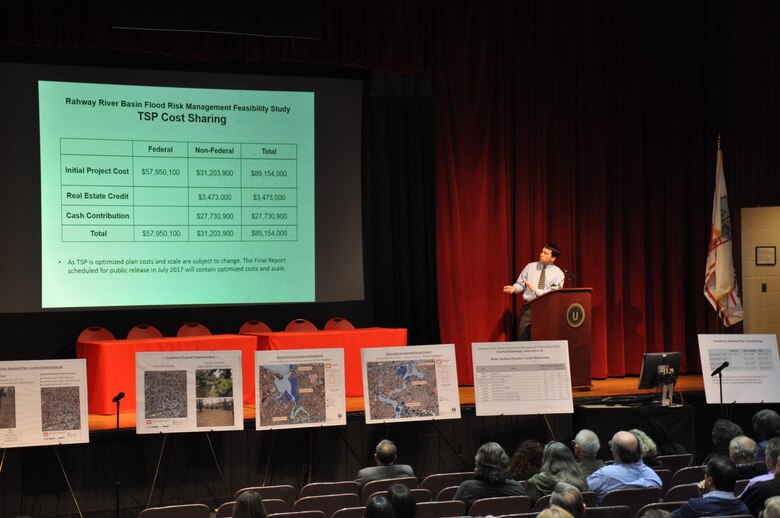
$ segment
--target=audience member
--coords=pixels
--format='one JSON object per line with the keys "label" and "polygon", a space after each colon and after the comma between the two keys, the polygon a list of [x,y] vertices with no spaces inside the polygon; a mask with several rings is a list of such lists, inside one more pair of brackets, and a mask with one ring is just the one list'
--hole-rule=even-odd
{"label": "audience member", "polygon": [[254,491],[246,491],[237,498],[233,509],[232,518],[267,518],[267,514],[264,508],[262,498],[260,494]]}
{"label": "audience member", "polygon": [[779,462],[775,472],[775,477],[769,480],[755,483],[740,496],[740,500],[746,504],[752,515],[757,516],[764,508],[766,500],[772,497],[780,496],[780,464]]}
{"label": "audience member", "polygon": [[575,518],[582,518],[585,512],[585,506],[582,494],[578,488],[566,482],[558,482],[551,494],[550,505],[559,507],[567,511]]}
{"label": "audience member", "polygon": [[721,516],[747,514],[749,509],[733,493],[737,477],[737,470],[735,465],[732,461],[721,456],[717,456],[708,462],[705,468],[705,479],[699,483],[699,487],[704,493],[703,497],[690,499],[678,509],[672,513],[672,518],[691,518],[705,516]]}
{"label": "audience member", "polygon": [[468,509],[473,502],[481,498],[504,496],[521,496],[527,494],[519,481],[512,479],[508,470],[509,458],[501,446],[494,442],[489,442],[482,445],[477,452],[475,458],[475,477],[465,481],[460,484],[453,499],[463,501]]}
{"label": "audience member", "polygon": [[776,437],[780,437],[780,415],[773,410],[768,409],[764,409],[757,412],[752,419],[752,426],[759,439],[759,451],[757,460],[764,460],[764,453],[768,440]]}
{"label": "audience member", "polygon": [[591,474],[605,465],[604,462],[596,457],[601,447],[599,439],[596,433],[588,429],[583,429],[578,432],[573,441],[574,456],[584,476],[587,477]]}
{"label": "audience member", "polygon": [[536,518],[573,518],[573,515],[564,509],[557,506],[550,506],[538,514]]}
{"label": "audience member", "polygon": [[413,470],[409,465],[401,464],[395,464],[397,457],[397,449],[395,444],[389,440],[381,440],[375,448],[374,458],[377,465],[361,469],[358,473],[355,480],[359,484],[361,488],[368,482],[375,480],[409,477],[415,476]]}
{"label": "audience member", "polygon": [[682,445],[673,441],[668,431],[664,425],[656,419],[650,418],[647,423],[647,433],[657,446],[657,451],[658,455],[675,455],[688,453],[687,452],[686,448]]}
{"label": "audience member", "polygon": [[395,518],[393,507],[389,500],[384,496],[379,495],[371,499],[366,506],[363,515],[364,518]]}
{"label": "audience member", "polygon": [[755,464],[758,448],[756,442],[752,439],[746,436],[742,435],[731,440],[729,444],[729,457],[736,466],[738,474],[738,479],[749,479],[755,476],[764,474],[764,470]]}
{"label": "audience member", "polygon": [[566,482],[576,487],[581,491],[586,491],[589,487],[571,452],[565,444],[555,441],[546,444],[543,455],[543,462],[540,472],[528,479],[526,486],[526,491],[533,503],[541,497],[552,493],[557,482]]}
{"label": "audience member", "polygon": [[539,441],[532,439],[526,439],[519,445],[514,454],[508,469],[515,479],[525,481],[538,472],[541,468],[544,446]]}
{"label": "audience member", "polygon": [[712,441],[714,448],[704,459],[704,465],[715,455],[721,455],[729,458],[729,453],[728,449],[730,441],[735,437],[743,435],[743,431],[741,427],[732,421],[725,419],[717,419],[713,426],[712,433]]}
{"label": "audience member", "polygon": [[644,431],[637,429],[631,429],[630,432],[636,436],[641,448],[643,461],[646,465],[655,470],[663,467],[662,463],[657,458],[657,448],[655,443]]}
{"label": "audience member", "polygon": [[763,518],[780,518],[780,496],[775,496],[777,497],[772,497],[766,500],[765,507],[763,513]]}
{"label": "audience member", "polygon": [[670,512],[666,510],[662,509],[649,509],[642,514],[639,518],[669,518],[672,516]]}
{"label": "audience member", "polygon": [[655,487],[660,489],[662,485],[660,478],[653,470],[642,462],[642,456],[641,447],[635,435],[626,431],[618,431],[610,442],[610,447],[615,463],[601,468],[588,477],[587,482],[590,490],[596,493],[599,503],[604,495],[610,491],[617,489],[643,487]]}
{"label": "audience member", "polygon": [[774,438],[769,440],[765,450],[765,464],[768,472],[751,478],[743,491],[744,492],[755,483],[773,479],[777,468],[777,464],[780,456],[780,438]]}
{"label": "audience member", "polygon": [[387,497],[391,504],[396,518],[415,518],[417,503],[409,488],[402,484],[394,484],[388,488]]}

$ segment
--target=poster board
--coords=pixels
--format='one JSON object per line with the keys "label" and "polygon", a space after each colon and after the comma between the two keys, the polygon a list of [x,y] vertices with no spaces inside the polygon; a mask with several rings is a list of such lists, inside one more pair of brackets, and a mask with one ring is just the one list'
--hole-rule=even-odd
{"label": "poster board", "polygon": [[747,403],[780,402],[780,363],[776,335],[770,334],[737,335],[733,334],[715,335],[700,334],[698,337],[706,400],[710,404],[720,404],[719,375],[711,376],[710,374],[726,362],[730,364],[722,370],[723,403]]}
{"label": "poster board", "polygon": [[342,425],[346,424],[345,377],[344,366],[344,349],[272,350],[255,352],[256,410],[256,429],[261,430]]}
{"label": "poster board", "polygon": [[136,352],[136,432],[140,434],[186,432],[221,430],[243,430],[243,388],[241,351],[178,351],[174,352]]}
{"label": "poster board", "polygon": [[86,363],[84,359],[64,360],[0,361],[0,448],[7,448],[78,443],[89,443],[88,426]]}
{"label": "poster board", "polygon": [[412,421],[460,418],[460,404],[458,388],[455,351],[453,344],[438,344],[406,347],[366,348],[361,350],[366,423],[370,424],[400,421]]}
{"label": "poster board", "polygon": [[573,405],[568,347],[568,342],[564,340],[552,341],[537,341],[482,343],[472,343],[472,358],[474,373],[474,390],[477,415],[524,415],[573,413]]}

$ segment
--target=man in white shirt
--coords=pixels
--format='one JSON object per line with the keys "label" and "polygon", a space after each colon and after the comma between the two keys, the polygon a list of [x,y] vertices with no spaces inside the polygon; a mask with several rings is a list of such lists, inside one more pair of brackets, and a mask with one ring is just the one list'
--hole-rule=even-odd
{"label": "man in white shirt", "polygon": [[531,262],[524,268],[514,284],[502,287],[505,294],[514,294],[521,293],[525,303],[522,308],[518,322],[518,341],[526,341],[531,339],[531,306],[527,303],[550,291],[562,288],[565,280],[565,272],[553,264],[561,252],[556,245],[547,243],[542,249],[538,262]]}

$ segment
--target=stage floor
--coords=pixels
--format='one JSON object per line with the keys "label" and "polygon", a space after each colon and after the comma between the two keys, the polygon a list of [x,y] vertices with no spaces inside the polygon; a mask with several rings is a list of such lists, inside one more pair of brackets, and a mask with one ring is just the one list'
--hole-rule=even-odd
{"label": "stage floor", "polygon": [[[578,390],[573,392],[573,398],[576,405],[578,399],[613,396],[648,394],[654,393],[655,389],[637,389],[638,377],[626,377],[622,378],[609,378],[605,380],[593,380],[591,390]],[[687,392],[704,391],[702,374],[680,375],[675,388],[675,392]],[[89,414],[89,431],[115,430],[116,425],[116,415],[105,415]],[[462,406],[475,405],[474,386],[459,386],[460,402]],[[136,413],[120,413],[119,425],[120,429],[131,429],[136,427]],[[364,398],[346,398],[347,413],[364,412]],[[255,405],[244,405],[244,420],[251,420],[255,419]]]}

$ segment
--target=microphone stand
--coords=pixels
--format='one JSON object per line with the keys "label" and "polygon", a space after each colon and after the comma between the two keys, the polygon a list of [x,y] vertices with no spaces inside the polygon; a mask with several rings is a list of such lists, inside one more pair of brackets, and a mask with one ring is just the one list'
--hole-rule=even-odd
{"label": "microphone stand", "polygon": [[120,413],[120,402],[125,393],[121,392],[112,400],[116,403],[116,417],[115,440],[115,466],[116,464],[115,492],[116,518],[120,518],[120,459],[121,457],[119,449]]}
{"label": "microphone stand", "polygon": [[719,382],[720,404],[721,414],[721,418],[725,420],[725,409],[723,399],[722,375],[722,369],[718,372]]}

